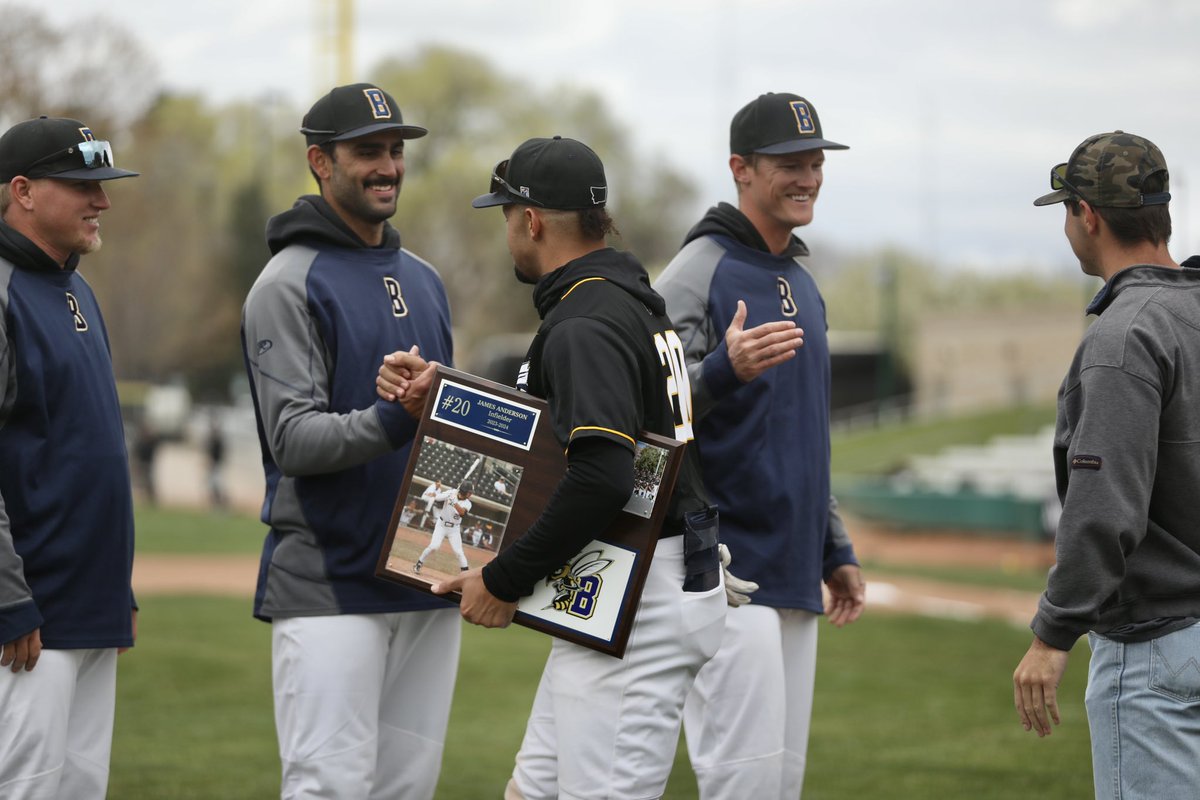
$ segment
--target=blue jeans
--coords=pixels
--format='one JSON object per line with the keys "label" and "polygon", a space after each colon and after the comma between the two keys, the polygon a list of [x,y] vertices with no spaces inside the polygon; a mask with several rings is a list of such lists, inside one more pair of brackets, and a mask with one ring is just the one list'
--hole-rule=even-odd
{"label": "blue jeans", "polygon": [[1091,632],[1088,639],[1092,650],[1086,694],[1086,705],[1091,737],[1095,793],[1097,800],[1123,800],[1195,797],[1200,790],[1200,623],[1147,642],[1124,644]]}

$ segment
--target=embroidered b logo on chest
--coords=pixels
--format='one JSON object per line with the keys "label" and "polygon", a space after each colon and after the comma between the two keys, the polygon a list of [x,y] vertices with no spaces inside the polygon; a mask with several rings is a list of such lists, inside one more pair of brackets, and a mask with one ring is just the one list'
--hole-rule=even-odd
{"label": "embroidered b logo on chest", "polygon": [[784,317],[793,317],[797,315],[798,309],[794,301],[790,285],[786,278],[780,276],[777,278],[778,284],[778,289],[781,301],[781,312]]}
{"label": "embroidered b logo on chest", "polygon": [[88,324],[81,311],[80,306],[75,296],[71,293],[67,291],[66,295],[68,307],[73,317],[74,327],[77,332],[86,332],[88,329]]}
{"label": "embroidered b logo on chest", "polygon": [[383,280],[389,296],[392,308],[392,312],[395,317],[400,318],[407,316],[409,312],[405,302],[403,298],[400,285],[398,281],[391,277],[384,277]]}

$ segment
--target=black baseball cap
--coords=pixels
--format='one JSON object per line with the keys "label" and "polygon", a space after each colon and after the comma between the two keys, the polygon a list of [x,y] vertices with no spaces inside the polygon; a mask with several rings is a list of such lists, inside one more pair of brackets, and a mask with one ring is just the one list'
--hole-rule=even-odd
{"label": "black baseball cap", "polygon": [[427,129],[419,126],[404,124],[400,109],[392,96],[372,84],[358,83],[335,88],[315,102],[303,119],[300,132],[305,135],[307,144],[316,145],[355,138],[386,130],[400,130],[404,139],[420,138],[427,134]]}
{"label": "black baseball cap", "polygon": [[559,210],[576,210],[604,207],[607,200],[607,183],[602,162],[594,151],[582,142],[557,135],[551,138],[532,138],[519,145],[509,158],[497,164],[493,172],[489,193],[475,198],[471,204],[475,209],[515,203]]}
{"label": "black baseball cap", "polygon": [[140,173],[114,168],[110,142],[96,139],[90,128],[77,119],[41,117],[17,123],[0,137],[0,183],[9,183],[14,177],[21,176],[32,179],[45,178],[98,181],[136,176]]}
{"label": "black baseball cap", "polygon": [[474,489],[472,481],[464,481],[459,484],[458,491],[461,494],[472,494]]}
{"label": "black baseball cap", "polygon": [[846,146],[824,139],[820,122],[815,107],[803,97],[788,93],[767,93],[761,95],[738,111],[731,122],[730,139],[730,153],[748,156],[752,153],[784,154],[817,149],[850,149]]}

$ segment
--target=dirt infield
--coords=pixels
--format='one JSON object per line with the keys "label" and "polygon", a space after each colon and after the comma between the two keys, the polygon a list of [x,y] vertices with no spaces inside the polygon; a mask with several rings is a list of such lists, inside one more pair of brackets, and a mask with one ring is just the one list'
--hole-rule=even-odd
{"label": "dirt infield", "polygon": [[[396,531],[387,565],[389,570],[409,574],[415,561],[432,539],[432,532],[401,526]],[[419,579],[431,583],[454,576],[460,572],[460,567],[448,540],[444,540],[437,549],[426,558]],[[470,568],[480,568],[495,558],[495,553],[487,549],[474,547],[463,541],[462,547]]]}
{"label": "dirt infield", "polygon": [[[848,522],[859,558],[896,564],[978,567],[1005,565],[1023,568],[1048,568],[1053,562],[1053,548],[1049,543],[1016,541],[970,534],[899,533],[852,519]],[[868,572],[868,610],[897,611],[960,619],[999,618],[1024,627],[1036,609],[1037,593],[987,588]],[[253,596],[258,570],[257,556],[187,556],[139,555],[135,561],[133,581],[135,590],[141,595],[185,594]],[[409,569],[413,559],[428,542],[428,534],[405,528],[396,568]],[[422,577],[435,579],[457,574],[457,566],[446,542],[436,555],[430,557]],[[491,552],[463,545],[472,567],[491,559]]]}

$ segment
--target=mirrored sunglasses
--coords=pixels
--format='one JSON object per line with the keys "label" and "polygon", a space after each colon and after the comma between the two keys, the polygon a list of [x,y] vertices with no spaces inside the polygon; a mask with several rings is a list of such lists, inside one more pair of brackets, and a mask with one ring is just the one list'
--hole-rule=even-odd
{"label": "mirrored sunglasses", "polygon": [[29,166],[27,170],[31,171],[36,167],[41,165],[71,158],[77,154],[81,158],[83,167],[89,169],[105,167],[114,167],[112,148],[108,141],[96,140],[89,140],[80,142],[65,149],[51,154],[39,159]]}
{"label": "mirrored sunglasses", "polygon": [[505,159],[497,164],[493,172],[489,189],[493,193],[503,193],[515,198],[520,198],[523,203],[542,206],[541,202],[530,198],[527,191],[519,191],[507,182],[506,175],[509,164],[509,159]]}

